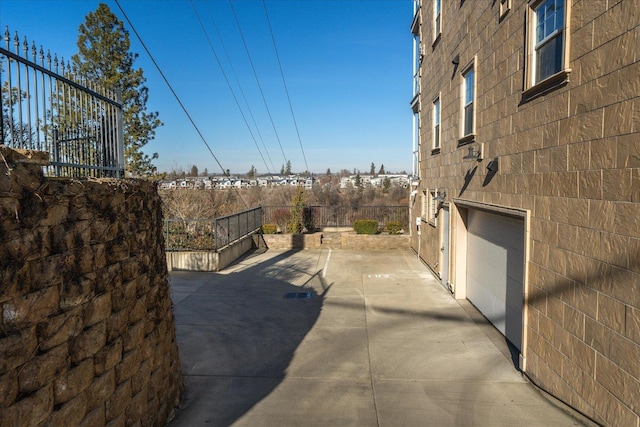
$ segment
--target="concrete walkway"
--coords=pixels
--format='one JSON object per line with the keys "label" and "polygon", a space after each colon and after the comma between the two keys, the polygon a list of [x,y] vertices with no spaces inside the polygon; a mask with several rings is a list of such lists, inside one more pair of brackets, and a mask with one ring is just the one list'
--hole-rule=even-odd
{"label": "concrete walkway", "polygon": [[[456,302],[411,251],[355,251],[339,250],[269,251],[245,258],[221,273],[171,272],[171,287],[175,308],[177,333],[185,385],[185,399],[170,426],[521,426],[570,426],[582,425],[546,400],[516,371],[503,337],[466,302]],[[313,292],[310,298],[284,298],[287,293]]]}

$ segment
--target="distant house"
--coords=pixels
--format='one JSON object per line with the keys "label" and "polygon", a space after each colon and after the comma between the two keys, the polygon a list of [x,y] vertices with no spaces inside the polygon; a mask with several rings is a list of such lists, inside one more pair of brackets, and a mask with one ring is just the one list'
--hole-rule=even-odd
{"label": "distant house", "polygon": [[411,199],[412,247],[455,298],[468,299],[484,314],[516,349],[520,368],[535,384],[603,425],[640,426],[640,145],[639,107],[640,103],[640,1],[534,0],[466,1],[416,0],[411,30],[414,36],[414,93],[410,104],[414,114],[414,183]]}

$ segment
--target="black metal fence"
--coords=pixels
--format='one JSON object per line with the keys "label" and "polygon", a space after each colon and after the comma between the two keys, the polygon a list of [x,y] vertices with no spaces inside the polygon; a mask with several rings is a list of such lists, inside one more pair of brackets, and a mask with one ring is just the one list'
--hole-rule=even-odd
{"label": "black metal fence", "polygon": [[[409,206],[372,206],[350,207],[314,206],[309,206],[304,208],[305,214],[316,228],[331,227],[352,227],[355,220],[366,219],[377,220],[381,227],[392,221],[400,222],[405,230],[408,230],[409,222]],[[263,224],[278,224],[278,218],[287,212],[291,211],[291,206],[263,206]]]}
{"label": "black metal fence", "polygon": [[164,223],[165,229],[165,248],[169,251],[188,251],[192,250],[209,251],[215,251],[235,242],[242,238],[258,231],[262,225],[262,208],[258,207],[238,213],[214,219],[165,219]]}
{"label": "black metal fence", "polygon": [[121,103],[115,100],[118,96],[108,92],[79,76],[74,66],[45,51],[41,46],[38,52],[34,42],[30,47],[26,39],[21,43],[17,33],[12,38],[7,27],[4,36],[4,47],[0,46],[0,103],[2,110],[0,117],[0,144],[19,149],[27,149],[50,152],[50,165],[45,168],[45,174],[54,176],[90,177],[123,177],[125,165],[124,156],[123,115]]}

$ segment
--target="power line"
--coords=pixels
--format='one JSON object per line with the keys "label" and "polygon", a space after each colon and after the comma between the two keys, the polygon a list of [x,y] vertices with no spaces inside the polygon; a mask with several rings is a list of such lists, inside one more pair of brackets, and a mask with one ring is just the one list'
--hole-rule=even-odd
{"label": "power line", "polygon": [[234,100],[238,108],[246,126],[266,167],[269,172],[269,167],[266,162],[248,122],[244,114],[233,89],[227,76],[224,70],[221,62],[209,37],[205,27],[192,0],[190,2],[190,3],[207,41],[214,57],[221,71],[229,89]]}
{"label": "power line", "polygon": [[285,161],[287,164],[287,159],[283,149],[282,144],[280,139],[274,122],[270,111],[263,91],[250,53],[245,39],[240,25],[239,20],[232,3],[232,0],[228,0],[237,25],[242,42],[246,52],[255,78],[261,95],[276,137]]}
{"label": "power line", "polygon": [[[275,167],[265,143],[255,118],[239,79],[234,66],[219,29],[207,3],[206,5],[208,13],[215,30],[228,62],[245,104],[253,123],[259,138],[265,151],[265,153],[274,171],[275,171]],[[270,173],[269,167],[267,165],[267,171]],[[219,62],[219,64],[222,71],[222,67]],[[242,109],[240,109],[240,110],[242,114]]]}
{"label": "power line", "polygon": [[[222,171],[225,176],[229,176],[216,156],[198,127],[175,91],[171,85],[160,67],[149,50],[139,34],[128,17],[118,0],[114,0],[121,12],[142,46],[173,95],[195,130]],[[247,203],[236,188],[236,193],[246,208],[249,208]]]}
{"label": "power line", "polygon": [[302,153],[305,165],[307,171],[311,171],[308,166],[307,161],[295,116],[290,97],[286,82],[277,47],[266,5],[265,0],[262,0],[266,18],[275,52],[286,95],[293,120],[296,132]]}

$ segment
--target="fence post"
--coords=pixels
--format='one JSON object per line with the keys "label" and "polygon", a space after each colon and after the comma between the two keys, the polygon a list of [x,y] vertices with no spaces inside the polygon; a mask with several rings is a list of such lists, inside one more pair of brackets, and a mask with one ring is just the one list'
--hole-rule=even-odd
{"label": "fence post", "polygon": [[[117,132],[116,138],[117,140],[117,154],[118,168],[119,174],[117,171],[116,174],[122,175],[118,178],[124,178],[126,174],[125,168],[126,162],[125,158],[124,139],[124,117],[122,108],[116,108]],[[118,103],[122,104],[122,93],[121,89],[117,89],[116,94],[116,99]]]}
{"label": "fence post", "polygon": [[217,251],[218,249],[218,218],[217,218],[213,220],[213,228],[215,231],[213,234],[213,244],[214,248],[213,249]]}

